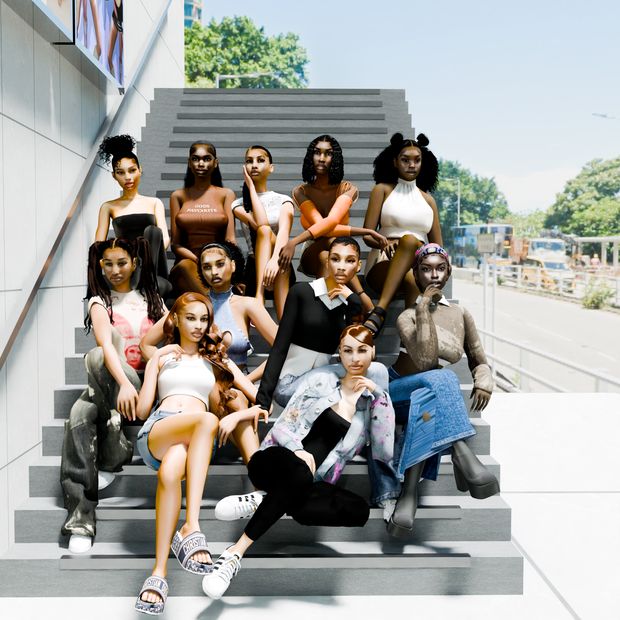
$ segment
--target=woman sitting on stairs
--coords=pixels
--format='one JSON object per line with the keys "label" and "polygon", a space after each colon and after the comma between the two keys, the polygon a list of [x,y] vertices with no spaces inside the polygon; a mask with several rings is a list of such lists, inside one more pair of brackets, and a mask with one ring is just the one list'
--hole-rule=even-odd
{"label": "woman sitting on stairs", "polygon": [[[95,511],[98,501],[98,491],[114,480],[114,474],[132,459],[133,448],[121,429],[121,419],[135,420],[138,397],[144,365],[138,345],[141,338],[153,323],[161,317],[165,309],[158,292],[148,244],[140,237],[135,240],[113,239],[93,243],[89,249],[87,294],[88,312],[85,322],[86,330],[92,327],[97,345],[85,357],[87,387],[73,406],[65,428],[61,464],[61,483],[67,516],[61,532],[70,536],[69,549],[71,553],[83,553],[90,549],[95,533]],[[140,273],[136,288],[130,281],[140,261]]]}
{"label": "woman sitting on stairs", "polygon": [[168,280],[168,270],[166,252],[170,242],[163,203],[158,198],[139,195],[139,188],[142,175],[142,169],[134,150],[136,143],[130,135],[107,136],[99,146],[99,157],[103,163],[112,163],[112,176],[122,190],[121,196],[103,203],[99,210],[95,241],[105,241],[108,236],[109,226],[111,222],[116,238],[133,239],[143,237],[148,241],[156,274],[159,291],[162,297],[166,297],[172,288]]}
{"label": "woman sitting on stairs", "polygon": [[[395,456],[399,476],[404,475],[404,482],[387,530],[395,536],[408,536],[412,531],[418,500],[418,484],[421,477],[436,480],[441,453],[450,453],[457,487],[460,491],[469,491],[472,497],[482,500],[499,492],[498,481],[470,450],[464,439],[475,434],[462,399],[458,377],[445,366],[459,362],[465,352],[473,378],[472,411],[482,411],[488,403],[493,389],[493,379],[473,319],[467,310],[446,300],[441,291],[450,276],[451,268],[447,252],[438,244],[430,243],[421,247],[414,256],[413,271],[421,294],[412,306],[401,313],[397,320],[397,327],[403,346],[397,360],[390,369],[390,395],[394,403],[397,421],[406,424],[399,454]],[[398,497],[399,481],[384,468],[376,474],[386,496]]]}
{"label": "woman sitting on stairs", "polygon": [[438,163],[433,153],[427,148],[428,138],[421,133],[416,140],[406,139],[399,132],[391,137],[390,144],[375,158],[373,176],[376,183],[371,192],[364,225],[374,231],[377,227],[388,239],[388,247],[383,247],[372,237],[364,236],[365,243],[372,248],[367,260],[366,277],[368,285],[380,293],[379,299],[365,323],[375,335],[382,329],[389,303],[400,289],[404,291],[407,306],[412,305],[419,293],[411,268],[416,250],[426,242],[443,243],[437,207],[430,193],[436,185],[438,176]]}
{"label": "woman sitting on stairs", "polygon": [[372,335],[363,325],[355,324],[345,328],[340,335],[339,350],[341,364],[316,369],[302,376],[288,404],[248,464],[248,474],[253,484],[266,493],[237,542],[225,550],[216,562],[212,573],[203,579],[203,591],[214,600],[221,597],[240,568],[241,559],[250,546],[261,537],[286,513],[303,525],[362,527],[369,518],[368,503],[358,495],[335,485],[348,461],[361,451],[370,440],[373,458],[386,463],[391,462],[393,447],[394,413],[387,391],[387,374],[384,367],[383,385],[379,385],[367,376],[375,351]]}
{"label": "woman sitting on stairs", "polygon": [[[135,605],[137,611],[150,614],[162,614],[168,590],[166,578],[168,556],[171,548],[184,570],[200,575],[211,572],[212,564],[205,537],[199,529],[200,507],[212,451],[219,427],[220,442],[225,441],[232,428],[219,426],[218,417],[226,409],[233,408],[238,396],[231,388],[233,381],[239,386],[249,382],[227,357],[222,335],[213,323],[213,310],[210,300],[198,293],[184,293],[175,303],[165,321],[164,332],[167,344],[156,351],[147,364],[144,381],[137,407],[137,416],[142,419],[148,418],[138,434],[137,447],[146,465],[157,471],[155,564],[151,576],[146,579]],[[260,416],[267,420],[268,412],[256,407],[237,411],[236,424],[253,425],[255,433]],[[186,479],[186,521],[174,534],[181,510],[181,481]],[[157,409],[151,411],[157,395]]]}
{"label": "woman sitting on stairs", "polygon": [[[317,136],[308,146],[302,168],[302,176],[304,183],[293,189],[293,198],[301,213],[301,223],[305,230],[287,242],[280,252],[279,263],[281,269],[286,270],[290,265],[297,245],[304,244],[299,266],[299,271],[315,277],[325,277],[327,273],[328,249],[333,238],[341,236],[366,236],[373,239],[377,246],[382,248],[387,245],[387,239],[373,229],[349,226],[350,209],[359,196],[358,188],[344,179],[344,160],[341,146],[336,139],[328,135]],[[356,275],[351,282],[351,289],[358,294],[365,311],[372,309],[372,302],[364,291]]]}

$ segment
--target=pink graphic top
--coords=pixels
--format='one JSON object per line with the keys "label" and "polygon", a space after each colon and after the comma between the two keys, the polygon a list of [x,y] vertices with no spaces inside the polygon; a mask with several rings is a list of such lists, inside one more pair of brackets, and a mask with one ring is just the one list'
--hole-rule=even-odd
{"label": "pink graphic top", "polygon": [[[120,293],[112,291],[111,295],[112,301],[113,318],[112,323],[113,327],[122,338],[124,355],[128,364],[137,371],[143,371],[146,364],[142,358],[139,346],[140,340],[152,325],[153,323],[148,317],[148,308],[147,301],[139,291],[133,290],[127,293]],[[107,307],[100,297],[96,296],[89,299],[88,312],[95,303]]]}

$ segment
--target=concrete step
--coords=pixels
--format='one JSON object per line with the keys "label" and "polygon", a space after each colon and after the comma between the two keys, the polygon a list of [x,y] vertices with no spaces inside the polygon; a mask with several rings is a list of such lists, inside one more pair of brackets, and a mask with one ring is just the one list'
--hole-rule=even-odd
{"label": "concrete step", "polygon": [[[472,542],[437,541],[430,545],[331,542],[320,545],[293,545],[275,546],[258,555],[252,548],[243,561],[242,569],[229,588],[227,596],[246,596],[266,593],[275,596],[318,596],[367,594],[386,595],[419,594],[454,595],[477,594],[521,594],[523,590],[523,558],[510,541]],[[0,561],[0,596],[136,596],[153,563],[153,545],[136,543],[129,545],[96,542],[90,554],[82,556],[70,556],[55,543],[14,544]],[[172,596],[203,596],[200,578],[187,575],[173,558],[169,565],[169,583]],[[222,552],[226,543],[212,543],[211,548],[215,556]]]}
{"label": "concrete step", "polygon": [[339,111],[323,111],[317,112],[314,108],[309,111],[301,110],[289,111],[286,106],[276,112],[271,104],[263,109],[255,108],[250,110],[234,111],[229,106],[220,110],[216,110],[209,106],[206,111],[197,110],[177,112],[176,118],[183,120],[226,120],[243,121],[247,120],[256,121],[272,120],[281,121],[289,120],[328,121],[345,121],[349,122],[360,121],[385,121],[385,114],[378,112],[358,112],[353,110]]}
{"label": "concrete step", "polygon": [[233,88],[184,88],[182,91],[183,98],[188,98],[188,96],[207,95],[211,98],[220,98],[228,100],[235,99],[239,97],[245,100],[251,99],[264,100],[269,100],[274,97],[286,97],[292,99],[307,99],[325,95],[338,96],[352,98],[366,98],[370,96],[381,96],[382,89],[315,88],[311,89],[303,88],[275,89]]}
{"label": "concrete step", "polygon": [[[380,136],[359,136],[349,135],[342,138],[336,136],[343,151],[343,155],[346,164],[348,152],[357,156],[378,154],[380,150],[386,147],[390,141]],[[274,156],[282,151],[283,155],[301,152],[303,157],[311,140],[319,134],[313,134],[311,138],[306,141],[289,136],[280,136],[271,132],[264,144]],[[226,136],[215,144],[218,156],[222,150],[224,155],[229,155],[231,149],[244,149],[256,142],[239,139],[233,136]],[[192,143],[198,139],[204,139],[204,136],[190,139],[177,136],[169,139],[168,148],[173,149],[182,149],[187,152]]]}
{"label": "concrete step", "polygon": [[340,140],[340,136],[346,136],[353,140],[355,136],[361,136],[361,139],[366,139],[372,135],[387,136],[387,128],[374,125],[361,125],[361,122],[352,122],[348,124],[344,121],[325,121],[300,123],[292,120],[289,124],[282,121],[262,121],[259,126],[252,123],[231,125],[229,121],[197,121],[191,122],[187,120],[182,124],[173,125],[172,134],[201,134],[206,131],[212,139],[217,148],[220,140],[226,140],[232,133],[237,141],[243,136],[262,135],[261,140],[268,140],[276,137],[289,137],[294,134],[296,140],[308,143],[318,135],[328,133]]}
{"label": "concrete step", "polygon": [[[334,114],[343,114],[351,112],[368,113],[383,109],[383,101],[375,99],[361,100],[343,100],[322,98],[318,99],[296,99],[272,97],[265,101],[238,99],[234,101],[228,101],[211,97],[199,98],[193,97],[181,99],[177,106],[168,106],[174,109],[181,109],[185,110],[189,108],[208,111],[229,111],[233,113],[240,112],[250,114],[255,112],[259,114],[265,110],[272,110],[287,113]],[[151,107],[152,111],[159,112],[159,108]],[[317,108],[323,111],[317,113]]]}
{"label": "concrete step", "polygon": [[[416,527],[409,540],[416,543],[427,541],[498,540],[510,540],[511,511],[502,498],[498,496],[481,501],[466,497],[434,496],[423,498],[416,514]],[[155,518],[154,497],[139,497],[123,498],[116,497],[101,501],[97,509],[97,542],[155,542]],[[392,539],[386,530],[382,509],[371,509],[370,521],[362,528],[341,528],[325,526],[308,527],[299,524],[289,517],[283,517],[260,541],[266,544],[307,543],[321,543],[334,540],[351,542],[378,541],[388,544]],[[67,515],[61,501],[54,498],[30,498],[15,511],[15,543],[42,543],[58,541],[60,529]],[[238,537],[245,524],[237,521],[217,521],[214,515],[214,501],[209,501],[200,511],[201,528],[211,541],[232,541]],[[185,520],[185,511],[181,510],[180,520]]]}
{"label": "concrete step", "polygon": [[[99,497],[113,497],[154,496],[157,481],[155,472],[143,465],[139,457],[134,457],[134,461],[119,473],[116,481],[101,493]],[[209,469],[209,478],[203,496],[206,499],[218,500],[227,495],[247,492],[251,489],[245,465],[238,463],[220,465],[211,465]],[[60,456],[44,456],[29,468],[30,497],[61,497],[60,478]],[[466,495],[456,489],[450,457],[443,455],[437,481],[422,481],[420,489],[421,495]],[[341,479],[341,485],[365,497],[369,495],[368,469],[364,460],[347,463]],[[490,455],[480,455],[480,459],[499,480],[500,466]]]}

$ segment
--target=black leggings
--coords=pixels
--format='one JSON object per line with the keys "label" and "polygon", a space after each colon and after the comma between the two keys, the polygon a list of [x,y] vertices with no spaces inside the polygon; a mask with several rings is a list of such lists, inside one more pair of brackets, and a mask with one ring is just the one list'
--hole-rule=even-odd
{"label": "black leggings", "polygon": [[305,462],[300,459],[289,449],[277,445],[255,452],[248,464],[248,475],[255,488],[268,492],[246,527],[245,534],[253,541],[257,540],[285,514],[289,514],[294,520],[303,525],[362,527],[369,519],[369,506],[363,498],[349,491],[324,482],[314,482],[312,473]]}

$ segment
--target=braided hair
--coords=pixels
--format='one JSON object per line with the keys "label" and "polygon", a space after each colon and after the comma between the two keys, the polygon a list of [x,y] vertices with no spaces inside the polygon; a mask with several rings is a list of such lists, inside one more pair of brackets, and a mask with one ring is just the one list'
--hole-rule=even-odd
{"label": "braided hair", "polygon": [[[133,240],[121,239],[112,239],[96,242],[90,246],[88,256],[87,281],[87,291],[85,300],[89,300],[93,297],[97,296],[101,298],[108,312],[111,323],[113,323],[112,293],[109,283],[103,274],[100,264],[106,249],[118,247],[125,250],[132,260],[137,259],[140,269],[138,282],[136,288],[146,299],[149,319],[155,323],[163,314],[163,303],[159,294],[149,246],[147,241],[141,236]],[[87,333],[91,330],[93,324],[89,312],[83,322]]]}
{"label": "braided hair", "polygon": [[417,186],[424,191],[433,191],[437,185],[439,165],[436,156],[428,149],[429,139],[423,134],[419,134],[416,140],[410,139],[405,139],[401,133],[395,133],[390,140],[390,145],[383,150],[375,159],[373,163],[373,177],[376,183],[396,184],[398,180],[398,173],[394,165],[394,160],[398,157],[402,150],[408,147],[414,147],[420,150],[422,158],[422,164],[416,182]]}
{"label": "braided hair", "polygon": [[119,161],[125,158],[134,160],[137,166],[140,167],[139,161],[134,151],[136,144],[135,138],[127,134],[120,134],[122,135],[109,136],[104,139],[99,146],[98,153],[100,160],[107,164],[111,163],[113,171]]}
{"label": "braided hair", "polygon": [[316,173],[313,161],[314,150],[319,142],[326,142],[330,143],[333,152],[331,164],[328,170],[328,180],[330,185],[336,185],[340,183],[344,177],[344,160],[341,146],[335,138],[329,135],[322,135],[317,137],[309,144],[303,161],[302,170],[302,178],[305,183],[312,184],[316,179]]}
{"label": "braided hair", "polygon": [[[189,154],[189,158],[193,155],[199,147],[203,147],[215,158],[217,158],[216,149],[214,145],[206,141],[196,141],[190,145]],[[212,171],[210,181],[211,185],[218,187],[223,187],[223,182],[219,165]],[[195,182],[195,176],[188,163],[184,179],[184,188],[189,188],[193,186]]]}
{"label": "braided hair", "polygon": [[180,333],[174,321],[174,315],[180,313],[185,307],[194,302],[200,302],[206,306],[208,317],[207,330],[198,344],[198,354],[211,363],[216,381],[216,386],[219,392],[218,409],[215,413],[220,416],[225,414],[225,404],[237,396],[231,390],[233,383],[233,374],[228,368],[227,348],[223,340],[223,336],[213,321],[214,317],[213,307],[209,298],[199,293],[187,292],[178,297],[166,318],[163,325],[165,344],[180,343]]}

